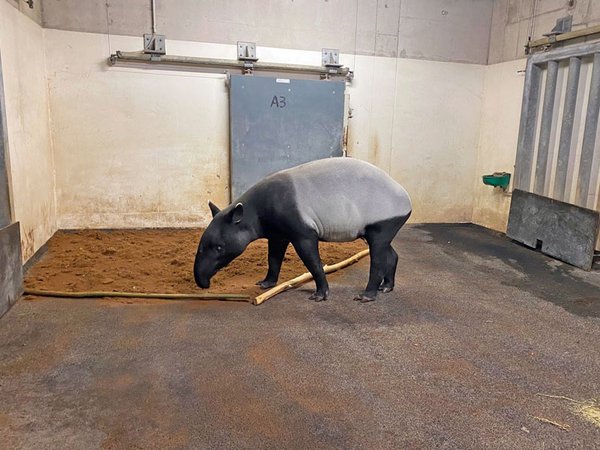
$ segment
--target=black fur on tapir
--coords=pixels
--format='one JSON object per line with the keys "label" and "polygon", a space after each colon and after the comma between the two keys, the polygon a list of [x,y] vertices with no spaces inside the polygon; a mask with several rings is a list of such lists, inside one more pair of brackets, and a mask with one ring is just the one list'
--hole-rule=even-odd
{"label": "black fur on tapir", "polygon": [[309,298],[319,301],[327,299],[329,289],[319,255],[318,241],[346,242],[364,237],[370,248],[370,272],[367,287],[356,299],[365,302],[374,300],[378,291],[388,292],[393,289],[398,256],[391,245],[391,241],[410,216],[412,210],[410,198],[405,190],[382,170],[364,161],[341,157],[318,160],[272,174],[256,184],[229,206],[221,210],[209,201],[213,219],[201,237],[194,265],[195,282],[202,288],[208,288],[215,273],[241,254],[250,242],[260,238],[268,238],[268,270],[265,279],[257,283],[265,289],[276,285],[285,252],[290,242],[315,280],[317,290]]}

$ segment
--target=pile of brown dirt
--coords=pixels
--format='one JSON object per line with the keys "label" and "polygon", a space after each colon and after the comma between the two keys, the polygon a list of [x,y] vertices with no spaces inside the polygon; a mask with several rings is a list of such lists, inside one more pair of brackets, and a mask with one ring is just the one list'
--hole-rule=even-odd
{"label": "pile of brown dirt", "polygon": [[[71,232],[59,231],[50,239],[48,251],[41,260],[28,271],[25,278],[25,288],[64,291],[120,291],[154,293],[240,293],[254,296],[263,291],[254,284],[263,279],[267,270],[267,240],[259,240],[250,244],[244,253],[214,277],[208,290],[202,290],[196,286],[193,277],[193,263],[202,229],[151,229],[147,230],[123,230],[109,231],[87,230]],[[320,254],[324,264],[331,264],[347,258],[368,247],[362,240],[348,243],[320,243]],[[279,280],[284,281],[308,271],[290,245],[285,257]]]}

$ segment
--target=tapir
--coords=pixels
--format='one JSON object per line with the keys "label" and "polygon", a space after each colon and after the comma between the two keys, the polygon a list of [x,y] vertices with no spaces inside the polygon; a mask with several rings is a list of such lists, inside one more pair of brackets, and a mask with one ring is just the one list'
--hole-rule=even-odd
{"label": "tapir", "polygon": [[268,238],[268,270],[265,278],[256,284],[265,289],[276,285],[287,246],[291,243],[304,264],[315,280],[316,290],[309,298],[319,302],[328,299],[329,288],[319,255],[319,241],[345,242],[363,238],[370,248],[370,271],[367,286],[355,299],[364,302],[374,301],[378,292],[388,292],[393,289],[398,256],[390,243],[412,213],[411,199],[405,189],[382,170],[367,162],[347,157],[335,157],[313,161],[269,175],[251,187],[229,206],[221,210],[210,201],[209,205],[213,218],[201,237],[194,263],[194,278],[200,288],[209,288],[211,277],[242,253],[249,243],[260,238]]}

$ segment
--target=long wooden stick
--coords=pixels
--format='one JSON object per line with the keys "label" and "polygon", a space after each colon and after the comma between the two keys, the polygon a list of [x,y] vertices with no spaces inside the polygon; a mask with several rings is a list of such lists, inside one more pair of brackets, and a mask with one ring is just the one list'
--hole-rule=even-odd
{"label": "long wooden stick", "polygon": [[169,300],[218,300],[241,301],[251,302],[251,298],[249,295],[208,293],[206,294],[176,294],[154,293],[120,292],[104,292],[100,291],[88,292],[74,292],[50,291],[31,289],[24,289],[24,295],[65,298],[103,298],[107,297],[128,298],[147,298]]}
{"label": "long wooden stick", "polygon": [[[254,300],[253,304],[258,305],[280,293],[309,281],[313,279],[312,275],[308,272],[297,277],[282,283],[259,295]],[[358,253],[347,259],[332,265],[325,265],[323,268],[325,273],[328,274],[337,271],[355,263],[369,254],[369,250],[367,249]]]}

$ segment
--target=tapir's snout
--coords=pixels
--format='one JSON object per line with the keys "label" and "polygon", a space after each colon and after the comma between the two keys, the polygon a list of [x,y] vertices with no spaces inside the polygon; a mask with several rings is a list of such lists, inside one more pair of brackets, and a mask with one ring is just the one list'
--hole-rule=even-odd
{"label": "tapir's snout", "polygon": [[195,268],[194,273],[194,278],[197,285],[198,286],[203,289],[206,289],[210,287],[210,277],[203,275],[200,271]]}
{"label": "tapir's snout", "polygon": [[194,278],[197,285],[198,286],[203,289],[206,289],[210,287],[210,280],[213,274],[209,273],[203,266],[202,261],[198,254],[196,257],[194,265]]}
{"label": "tapir's snout", "polygon": [[202,270],[201,264],[196,263],[194,266],[194,278],[197,285],[202,289],[206,289],[210,287],[210,281],[213,275],[205,270]]}

